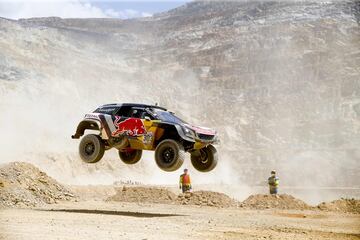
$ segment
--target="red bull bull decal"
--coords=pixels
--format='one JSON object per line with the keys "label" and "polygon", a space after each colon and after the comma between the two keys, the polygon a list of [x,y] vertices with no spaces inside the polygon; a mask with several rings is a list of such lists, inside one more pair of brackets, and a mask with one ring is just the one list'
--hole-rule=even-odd
{"label": "red bull bull decal", "polygon": [[111,135],[114,137],[121,135],[134,136],[134,137],[139,136],[145,135],[147,132],[143,123],[140,119],[136,118],[132,118],[124,119],[126,120],[120,122],[120,117],[116,115],[116,118],[114,122],[114,125],[116,129],[117,130],[113,131]]}

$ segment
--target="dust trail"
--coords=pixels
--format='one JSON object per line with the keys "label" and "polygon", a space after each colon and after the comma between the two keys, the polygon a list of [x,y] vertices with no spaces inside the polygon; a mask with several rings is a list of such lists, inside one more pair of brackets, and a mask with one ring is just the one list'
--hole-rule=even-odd
{"label": "dust trail", "polygon": [[[359,187],[360,129],[360,92],[358,60],[359,52],[359,30],[357,5],[354,1],[320,3],[307,1],[247,2],[196,2],[150,19],[126,21],[40,19],[19,23],[0,19],[0,65],[2,72],[0,83],[0,119],[1,143],[0,162],[24,160],[33,162],[63,182],[80,184],[97,183],[108,184],[123,178],[153,184],[176,183],[180,170],[174,173],[162,173],[156,166],[151,152],[145,153],[143,161],[135,166],[126,166],[119,161],[115,151],[106,153],[102,161],[94,165],[82,164],[76,153],[78,142],[69,139],[82,115],[103,103],[116,102],[129,102],[158,103],[177,113],[190,122],[216,128],[219,132],[222,142],[219,148],[220,164],[212,173],[196,173],[187,160],[184,167],[190,168],[195,182],[231,192],[241,198],[244,184],[254,186],[245,192],[266,192],[266,180],[270,171],[276,169],[285,189],[341,187]],[[320,192],[317,196],[313,191],[304,190],[301,194],[317,201],[324,198]],[[236,191],[223,185],[240,185]],[[360,196],[358,191],[353,196]]]}
{"label": "dust trail", "polygon": [[[183,117],[196,124],[202,124],[198,117],[206,111],[199,105],[199,95],[205,93],[199,89],[199,82],[192,70],[181,69],[182,73],[180,77],[171,69],[153,68],[151,72],[137,65],[131,66],[123,59],[128,56],[118,53],[110,58],[109,53],[98,54],[98,45],[82,41],[83,49],[76,48],[78,39],[66,39],[62,32],[50,30],[24,29],[16,25],[18,32],[15,36],[3,36],[4,42],[14,47],[3,59],[4,66],[9,69],[15,68],[22,76],[14,80],[1,81],[0,109],[1,113],[0,124],[0,130],[3,136],[0,140],[1,148],[0,156],[1,162],[19,161],[26,161],[34,163],[49,174],[65,184],[111,184],[115,181],[124,180],[129,180],[153,184],[164,184],[170,181],[176,183],[180,172],[170,173],[161,172],[157,167],[153,159],[153,152],[144,153],[143,160],[135,166],[129,166],[124,164],[119,160],[115,150],[110,150],[100,163],[92,165],[82,163],[77,153],[78,141],[70,138],[84,114],[94,110],[98,106],[105,103],[120,102],[139,102],[151,104],[158,103],[178,113]],[[208,183],[217,179],[219,175],[229,176],[225,181],[231,183],[231,168],[221,163],[218,169],[206,176],[202,174],[193,174],[198,183]],[[29,37],[35,47],[22,56],[23,61],[13,61],[21,51],[25,51],[25,37]],[[48,63],[44,66],[44,59],[37,57],[41,54],[57,57],[47,59]],[[43,43],[43,39],[50,41],[54,46],[50,48]],[[65,45],[69,52],[65,53],[58,50]],[[192,169],[187,158],[185,166]],[[18,38],[19,43],[14,43],[14,38]],[[69,51],[75,48],[77,52]],[[9,29],[15,27],[10,24]]]}

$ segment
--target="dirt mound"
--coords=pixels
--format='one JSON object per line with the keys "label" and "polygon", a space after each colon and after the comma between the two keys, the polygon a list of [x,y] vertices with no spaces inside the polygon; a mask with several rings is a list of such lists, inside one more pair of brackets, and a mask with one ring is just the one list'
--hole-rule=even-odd
{"label": "dirt mound", "polygon": [[207,191],[199,191],[183,194],[177,196],[172,192],[168,190],[163,188],[147,187],[130,187],[124,186],[123,188],[119,188],[114,196],[109,197],[107,201],[133,202],[150,203],[164,203],[171,204],[192,205],[209,206],[222,207],[226,207],[237,206],[237,202],[226,195],[222,193]]}
{"label": "dirt mound", "polygon": [[287,209],[302,210],[311,209],[312,207],[308,205],[304,202],[301,200],[297,199],[290,195],[284,194],[279,195],[275,196],[273,195],[255,194],[257,195],[252,195],[250,196],[239,205],[242,207],[253,209],[267,209],[271,208],[282,209]]}
{"label": "dirt mound", "polygon": [[178,204],[187,205],[196,205],[205,206],[224,207],[228,207],[237,206],[237,202],[233,199],[232,199],[228,196],[222,193],[215,192],[209,191],[194,191],[196,192],[192,192],[179,195],[176,201]]}
{"label": "dirt mound", "polygon": [[70,200],[75,198],[73,194],[67,189],[61,185],[55,180],[29,163],[17,162],[0,165],[0,206],[8,206],[6,207],[18,206],[22,207],[29,206],[39,206],[39,205],[55,203],[60,200]]}
{"label": "dirt mound", "polygon": [[176,199],[176,195],[167,189],[150,187],[128,187],[124,186],[124,187],[118,189],[116,194],[115,195],[108,198],[107,201],[133,202],[150,203],[171,203]]}
{"label": "dirt mound", "polygon": [[354,199],[350,199],[340,198],[342,199],[331,201],[333,202],[324,202],[320,204],[317,206],[320,210],[329,211],[342,212],[349,213],[353,213],[360,214],[360,200]]}

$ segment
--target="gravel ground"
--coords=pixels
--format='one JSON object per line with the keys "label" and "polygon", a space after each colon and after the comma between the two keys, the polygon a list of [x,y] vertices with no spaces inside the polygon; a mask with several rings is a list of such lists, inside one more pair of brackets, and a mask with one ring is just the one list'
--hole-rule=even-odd
{"label": "gravel ground", "polygon": [[343,199],[321,204],[317,207],[311,206],[289,195],[283,194],[277,197],[259,194],[249,196],[244,202],[239,202],[222,193],[207,191],[195,191],[191,193],[178,195],[166,188],[147,186],[118,187],[110,186],[63,186],[30,164],[22,163],[13,163],[1,166],[0,171],[0,201],[0,239],[12,240],[17,239],[35,240],[42,239],[75,239],[79,240],[98,239],[164,239],[168,240],[177,239],[204,239],[208,240],[229,239],[329,239],[360,239],[360,218],[358,200],[352,199]]}
{"label": "gravel ground", "polygon": [[36,209],[6,209],[0,210],[0,239],[10,240],[15,239],[37,240],[42,239],[130,239],[164,239],[168,240],[177,239],[204,239],[208,240],[215,239],[295,239],[360,239],[360,215],[318,211],[262,210],[245,210],[238,208],[225,208],[203,207],[188,205],[144,204],[95,201],[83,201],[51,205],[46,208]]}

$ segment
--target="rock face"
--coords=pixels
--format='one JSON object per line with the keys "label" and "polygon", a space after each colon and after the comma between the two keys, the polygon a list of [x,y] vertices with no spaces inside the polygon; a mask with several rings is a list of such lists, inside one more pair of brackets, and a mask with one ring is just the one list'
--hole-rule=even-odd
{"label": "rock face", "polygon": [[0,206],[13,207],[31,207],[55,203],[59,201],[65,201],[74,200],[75,198],[74,194],[49,176],[32,165],[28,163],[16,162],[10,164],[0,165]]}
{"label": "rock face", "polygon": [[[73,152],[73,142],[67,141],[81,115],[100,104],[111,101],[159,103],[184,116],[188,121],[216,128],[219,132],[222,144],[220,148],[221,163],[233,171],[231,180],[255,185],[267,176],[270,169],[277,169],[283,182],[288,185],[317,186],[359,186],[358,175],[360,168],[360,68],[359,1],[314,2],[308,1],[291,2],[287,1],[201,2],[196,1],[162,14],[149,18],[128,20],[106,19],[70,19],[50,18],[26,19],[15,21],[0,19],[0,109],[8,118],[21,119],[25,112],[29,125],[38,126],[33,132],[50,140],[45,145],[43,139],[39,138],[24,148],[34,151],[34,146],[41,145],[40,151],[64,151],[52,147],[61,145]],[[18,123],[15,130],[0,124],[2,132],[31,131],[27,126]],[[47,112],[49,119],[40,123],[34,116]],[[6,138],[5,149],[11,149],[16,143]],[[108,169],[117,169],[110,160]],[[19,105],[24,111],[14,111]],[[53,106],[63,106],[53,112]]]}

